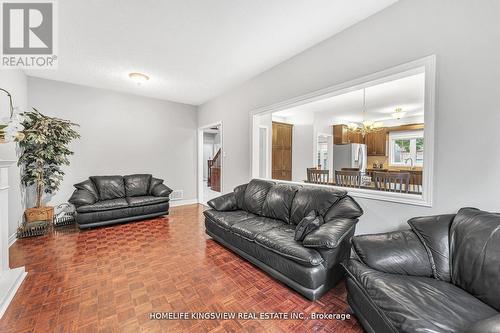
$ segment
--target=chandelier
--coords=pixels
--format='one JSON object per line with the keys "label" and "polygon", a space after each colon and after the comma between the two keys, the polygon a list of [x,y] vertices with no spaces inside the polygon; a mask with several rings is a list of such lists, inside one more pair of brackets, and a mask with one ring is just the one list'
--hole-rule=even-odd
{"label": "chandelier", "polygon": [[361,134],[363,138],[368,134],[381,131],[383,130],[383,124],[382,122],[366,120],[366,90],[367,89],[363,88],[363,121],[360,123],[352,123],[348,124],[348,131]]}

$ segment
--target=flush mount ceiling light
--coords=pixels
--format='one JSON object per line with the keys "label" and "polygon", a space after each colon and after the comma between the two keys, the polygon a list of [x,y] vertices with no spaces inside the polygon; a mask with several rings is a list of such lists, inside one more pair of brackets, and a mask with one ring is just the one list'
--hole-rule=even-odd
{"label": "flush mount ceiling light", "polygon": [[392,113],[392,118],[395,119],[400,120],[402,118],[406,115],[406,112],[403,111],[402,108],[396,108],[394,113]]}
{"label": "flush mount ceiling light", "polygon": [[128,74],[129,78],[134,81],[139,85],[146,82],[150,79],[149,76],[146,75],[142,73],[137,72],[133,72]]}

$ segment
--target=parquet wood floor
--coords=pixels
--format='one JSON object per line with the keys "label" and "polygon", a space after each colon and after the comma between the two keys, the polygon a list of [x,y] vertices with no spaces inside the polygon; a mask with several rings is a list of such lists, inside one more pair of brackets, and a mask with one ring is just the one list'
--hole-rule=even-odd
{"label": "parquet wood floor", "polygon": [[308,314],[316,312],[343,313],[347,311],[345,286],[341,284],[315,302],[310,302],[205,235],[201,204],[172,208],[168,217],[83,231],[56,232],[36,238],[18,240],[10,249],[11,267],[25,266],[29,273],[0,322],[0,332],[245,332],[363,332],[354,317],[346,321],[330,320],[152,320],[148,317],[151,311],[201,312],[212,311],[237,312],[302,312]]}

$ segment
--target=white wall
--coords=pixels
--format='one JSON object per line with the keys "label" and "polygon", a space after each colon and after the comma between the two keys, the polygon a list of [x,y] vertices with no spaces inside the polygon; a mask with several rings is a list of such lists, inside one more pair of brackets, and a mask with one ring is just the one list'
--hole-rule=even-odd
{"label": "white wall", "polygon": [[294,124],[293,128],[292,147],[292,181],[302,182],[307,179],[307,168],[314,167],[313,152],[315,143],[313,125],[311,124]]}
{"label": "white wall", "polygon": [[[9,170],[9,190],[8,194],[9,206],[9,234],[11,237],[16,233],[17,227],[21,224],[25,206],[20,183],[20,174],[18,166],[12,166]],[[27,104],[27,79],[24,73],[20,70],[0,70],[0,87],[9,91],[12,95],[14,107],[19,107],[25,111]],[[5,160],[17,160],[16,143],[8,143],[6,144],[0,144],[0,159]],[[0,92],[0,118],[9,117],[8,106],[8,98],[4,92]]]}
{"label": "white wall", "polygon": [[[358,199],[365,212],[357,228],[358,233],[379,232],[407,227],[406,220],[412,216],[454,212],[462,206],[475,206],[485,209],[499,211],[500,181],[498,174],[500,163],[498,125],[500,121],[497,98],[500,94],[500,67],[497,62],[500,57],[500,1],[486,0],[479,2],[463,0],[401,0],[396,4],[277,66],[200,107],[198,121],[200,126],[222,120],[225,125],[225,149],[227,156],[225,161],[224,192],[230,191],[234,186],[248,181],[250,177],[250,137],[249,112],[254,109],[350,80],[432,54],[437,54],[436,148],[435,165],[434,206],[428,208],[364,199]],[[480,170],[481,177],[468,177],[467,171]]]}
{"label": "white wall", "polygon": [[28,104],[35,107],[42,113],[70,120],[80,125],[81,139],[73,143],[71,147],[75,154],[70,158],[71,166],[63,168],[66,174],[60,190],[52,199],[51,203],[56,205],[67,201],[74,190],[73,184],[84,180],[93,175],[122,175],[134,173],[150,173],[156,177],[164,179],[166,184],[173,189],[184,191],[184,200],[196,199],[196,108],[193,106],[71,84],[28,77]]}

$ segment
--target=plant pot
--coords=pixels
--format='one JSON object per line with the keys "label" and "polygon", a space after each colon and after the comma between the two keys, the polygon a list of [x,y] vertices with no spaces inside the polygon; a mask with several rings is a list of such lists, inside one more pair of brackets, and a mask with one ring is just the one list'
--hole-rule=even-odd
{"label": "plant pot", "polygon": [[26,222],[29,223],[36,221],[46,221],[50,222],[53,220],[54,212],[54,207],[50,206],[45,206],[47,207],[38,207],[26,209],[25,214]]}

